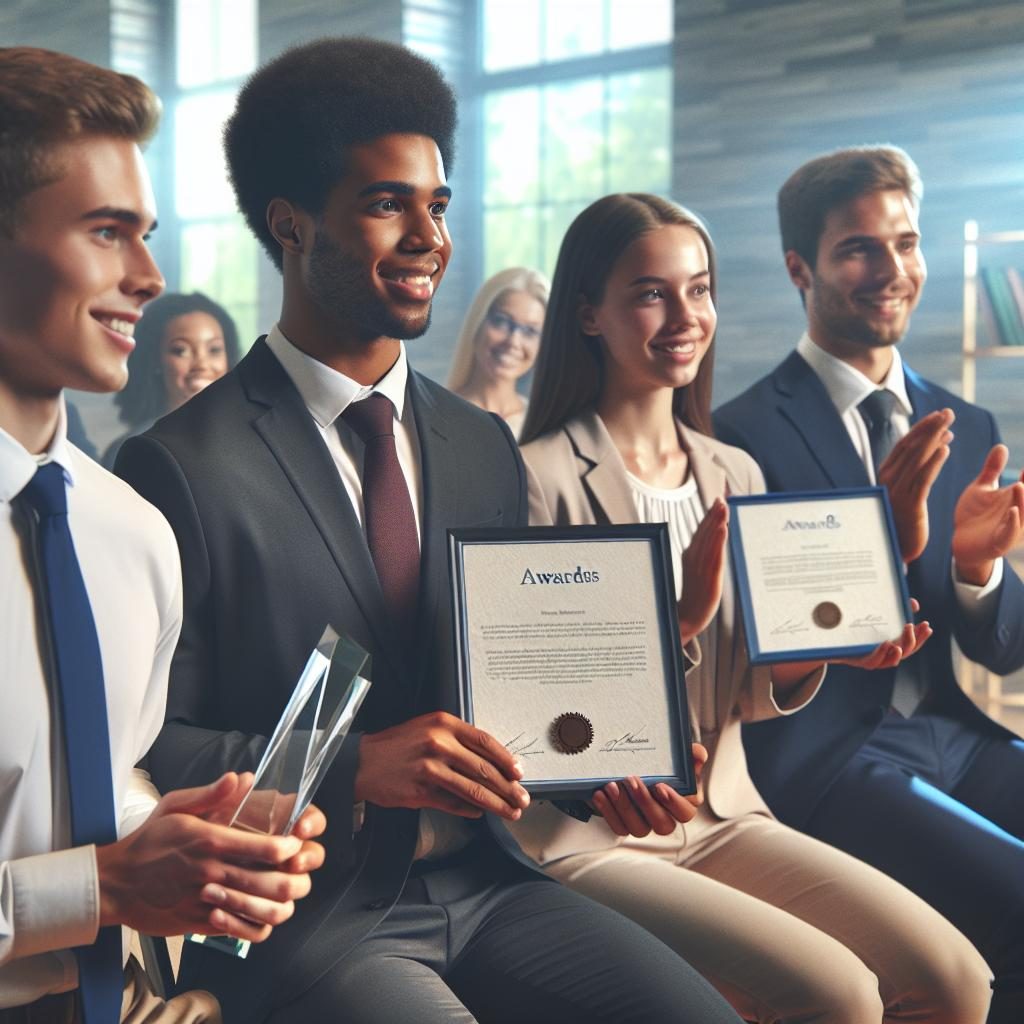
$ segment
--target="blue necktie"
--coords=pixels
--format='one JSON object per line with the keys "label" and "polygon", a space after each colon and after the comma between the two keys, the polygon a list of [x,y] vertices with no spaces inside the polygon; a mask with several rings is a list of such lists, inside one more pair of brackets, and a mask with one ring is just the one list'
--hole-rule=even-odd
{"label": "blue necktie", "polygon": [[[892,420],[897,402],[896,395],[885,389],[877,389],[858,404],[858,409],[867,427],[873,462],[876,473],[898,440]],[[901,662],[895,670],[891,706],[894,711],[907,718],[911,717],[920,705],[927,691],[927,682],[922,678],[920,664]]]}
{"label": "blue necktie", "polygon": [[[106,703],[101,655],[93,615],[68,524],[65,484],[62,467],[53,462],[42,465],[20,495],[38,515],[35,539],[45,607],[61,711],[70,797],[72,846],[109,844],[117,839]],[[119,1020],[123,987],[120,927],[101,928],[95,944],[75,949],[79,967],[81,1001],[84,1024],[115,1024]]]}
{"label": "blue necktie", "polygon": [[858,404],[858,410],[867,427],[873,462],[876,472],[889,454],[897,440],[892,418],[897,402],[896,396],[892,392],[885,389],[876,389]]}

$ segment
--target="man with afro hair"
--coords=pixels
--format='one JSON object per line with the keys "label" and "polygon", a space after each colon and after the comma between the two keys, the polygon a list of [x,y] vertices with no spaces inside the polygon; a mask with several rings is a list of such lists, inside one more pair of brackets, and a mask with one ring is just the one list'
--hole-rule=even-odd
{"label": "man with afro hair", "polygon": [[399,46],[363,39],[324,39],[291,50],[255,73],[242,91],[224,138],[240,208],[284,277],[280,319],[233,371],[121,450],[116,470],[165,513],[178,537],[184,572],[184,628],[172,667],[168,720],[153,750],[151,766],[160,784],[208,781],[225,768],[253,768],[325,621],[371,652],[373,688],[317,799],[328,815],[327,863],[291,923],[241,961],[198,946],[186,950],[182,971],[189,984],[202,983],[219,995],[227,1021],[349,1021],[365,1024],[492,1021],[737,1021],[722,999],[675,954],[634,924],[538,875],[523,862],[500,821],[517,819],[529,801],[517,762],[499,742],[451,714],[458,706],[447,573],[447,528],[526,525],[525,469],[504,423],[454,396],[409,368],[404,341],[423,334],[452,249],[445,221],[456,115],[454,97],[435,66]]}

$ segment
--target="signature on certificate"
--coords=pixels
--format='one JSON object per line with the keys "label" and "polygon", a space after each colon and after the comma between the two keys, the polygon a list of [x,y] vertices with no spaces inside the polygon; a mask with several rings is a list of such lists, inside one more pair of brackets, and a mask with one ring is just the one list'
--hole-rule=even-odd
{"label": "signature on certificate", "polygon": [[880,626],[885,622],[884,617],[877,614],[869,613],[861,617],[854,619],[851,624],[853,628],[866,628],[871,629],[876,633],[881,634]]}
{"label": "signature on certificate", "polygon": [[789,635],[808,631],[809,627],[792,618],[788,618],[771,630],[771,635]]}
{"label": "signature on certificate", "polygon": [[628,752],[633,753],[656,750],[656,746],[652,743],[647,734],[646,725],[637,729],[629,731],[617,737],[607,740],[601,748],[603,752]]}
{"label": "signature on certificate", "polygon": [[538,737],[534,737],[526,739],[527,733],[520,733],[504,744],[507,749],[514,755],[522,757],[525,756],[537,755],[543,753],[543,749],[538,746]]}

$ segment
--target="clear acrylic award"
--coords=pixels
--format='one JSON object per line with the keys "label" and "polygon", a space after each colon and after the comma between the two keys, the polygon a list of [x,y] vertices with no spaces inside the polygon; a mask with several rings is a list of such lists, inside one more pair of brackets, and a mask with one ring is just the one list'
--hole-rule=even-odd
{"label": "clear acrylic award", "polygon": [[[339,635],[328,626],[309,658],[269,742],[255,774],[254,782],[233,816],[230,825],[250,831],[274,835],[288,835],[309,804],[339,750],[370,687],[370,655],[353,640]],[[250,942],[232,937],[189,934],[185,938],[243,958],[249,953]]]}

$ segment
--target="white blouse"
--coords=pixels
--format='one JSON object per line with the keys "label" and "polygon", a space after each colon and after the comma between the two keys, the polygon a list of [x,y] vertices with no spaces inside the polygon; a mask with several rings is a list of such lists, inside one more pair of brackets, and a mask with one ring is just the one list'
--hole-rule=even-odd
{"label": "white blouse", "polygon": [[695,480],[692,473],[680,487],[669,489],[655,488],[627,472],[628,481],[640,522],[649,523],[665,522],[668,526],[677,601],[682,595],[682,557],[706,511],[702,504]]}

